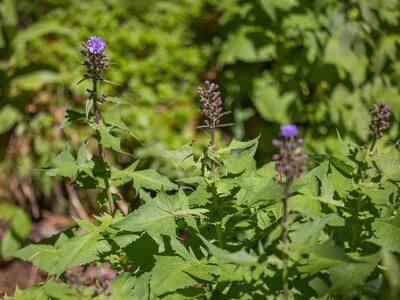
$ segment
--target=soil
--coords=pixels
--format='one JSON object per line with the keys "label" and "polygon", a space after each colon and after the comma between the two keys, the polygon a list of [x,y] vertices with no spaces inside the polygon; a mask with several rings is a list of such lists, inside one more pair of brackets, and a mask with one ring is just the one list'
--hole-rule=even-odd
{"label": "soil", "polygon": [[30,263],[19,260],[14,260],[7,263],[0,264],[0,298],[6,294],[12,295],[14,292],[17,285],[20,289],[24,289],[36,283],[43,281],[47,277],[44,273],[40,271]]}

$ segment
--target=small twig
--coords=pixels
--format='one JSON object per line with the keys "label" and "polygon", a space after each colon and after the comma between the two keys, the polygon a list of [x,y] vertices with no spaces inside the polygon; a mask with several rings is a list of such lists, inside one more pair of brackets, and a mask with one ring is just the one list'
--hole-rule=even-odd
{"label": "small twig", "polygon": [[232,113],[232,111],[225,111],[227,112],[222,112],[219,116],[221,117],[225,115],[228,115]]}
{"label": "small twig", "polygon": [[80,219],[88,219],[89,217],[81,203],[77,194],[72,185],[66,182],[65,181],[65,186],[70,200],[72,205],[76,211]]}
{"label": "small twig", "polygon": [[22,182],[21,188],[23,193],[29,201],[32,211],[32,215],[34,219],[38,219],[40,217],[40,213],[39,206],[38,206],[36,198],[33,191],[31,187],[28,183],[24,182],[23,184]]}
{"label": "small twig", "polygon": [[227,123],[225,124],[221,124],[216,126],[216,128],[229,127],[237,125],[234,123]]}

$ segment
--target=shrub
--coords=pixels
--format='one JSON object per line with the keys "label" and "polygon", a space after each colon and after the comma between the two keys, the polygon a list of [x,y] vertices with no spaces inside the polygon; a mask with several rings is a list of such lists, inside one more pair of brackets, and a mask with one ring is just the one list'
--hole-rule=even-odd
{"label": "shrub", "polygon": [[[222,98],[217,85],[209,82],[198,90],[205,127],[210,133],[210,144],[200,156],[194,155],[190,144],[164,152],[164,157],[184,174],[174,182],[152,169],[139,170],[137,160],[123,150],[119,136],[129,131],[120,119],[107,119],[106,109],[113,105],[121,107],[126,103],[119,99],[101,96],[98,84],[105,82],[103,75],[108,66],[101,39],[95,38],[97,48],[87,42],[83,51],[87,72],[84,78],[92,83],[83,111],[66,110],[64,126],[77,121],[89,127],[93,134],[84,138],[76,155],[66,148],[45,171],[52,176],[58,175],[72,178],[77,188],[97,188],[99,205],[106,206],[109,212],[96,216],[91,220],[76,219],[77,226],[52,238],[17,251],[14,256],[30,261],[49,274],[49,280],[24,291],[16,291],[15,295],[5,299],[34,299],[38,297],[60,299],[102,299],[109,296],[113,299],[280,299],[373,298],[397,299],[399,295],[398,275],[399,271],[398,255],[400,248],[397,237],[400,229],[398,220],[400,171],[398,150],[395,146],[385,151],[375,142],[369,147],[344,142],[337,136],[339,146],[334,154],[308,154],[318,165],[302,176],[307,156],[302,151],[298,128],[290,124],[283,126],[280,133],[283,140],[272,141],[280,149],[273,161],[257,168],[254,156],[260,138],[244,142],[233,139],[227,147],[219,147],[215,140],[215,133],[223,124]],[[142,204],[125,216],[113,207],[118,196],[110,190],[127,184],[139,195]],[[371,129],[375,132],[389,121],[390,112],[384,103],[371,110]],[[94,287],[72,279],[74,267],[79,277],[85,268],[93,270],[92,262],[106,267],[107,272],[93,272]],[[126,155],[133,161],[127,168],[117,168],[110,164],[106,154],[113,151]],[[94,141],[99,149],[88,157],[88,144]]]}

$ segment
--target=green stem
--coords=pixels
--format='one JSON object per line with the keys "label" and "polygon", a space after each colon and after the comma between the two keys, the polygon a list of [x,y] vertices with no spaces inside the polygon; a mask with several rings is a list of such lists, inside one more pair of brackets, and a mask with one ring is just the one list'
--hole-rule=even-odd
{"label": "green stem", "polygon": [[289,187],[289,182],[285,182],[284,188],[283,209],[283,215],[282,220],[283,232],[282,239],[284,246],[284,253],[283,257],[284,263],[283,278],[282,276],[283,285],[284,299],[288,299],[289,297],[288,277],[289,269],[289,258],[287,253],[288,251],[289,242],[288,235],[288,219],[289,215],[288,200],[290,194]]}
{"label": "green stem", "polygon": [[[219,210],[218,196],[217,195],[215,184],[213,184],[212,187],[213,201],[214,209],[216,210],[218,219],[219,220],[220,211]],[[216,224],[216,233],[218,241],[220,248],[222,248],[224,247],[224,243],[221,226],[218,222],[218,224]]]}
{"label": "green stem", "polygon": [[[219,202],[218,199],[217,190],[214,182],[213,182],[212,186],[213,204],[215,211],[216,211],[217,219],[219,222],[220,214]],[[220,248],[224,248],[224,243],[222,231],[221,226],[218,222],[216,226],[216,233]],[[213,126],[211,127],[210,128],[210,148],[212,153],[214,154],[215,152],[215,127]],[[211,159],[211,171],[214,181],[215,170],[215,163],[213,159]]]}
{"label": "green stem", "polygon": [[360,194],[357,199],[356,206],[356,212],[354,215],[355,220],[355,224],[353,228],[353,232],[351,246],[351,251],[356,251],[358,242],[359,242],[359,239],[361,231],[361,226],[359,216],[361,208],[362,202],[362,197]]}
{"label": "green stem", "polygon": [[369,150],[370,152],[371,154],[375,146],[377,139],[376,135],[375,134]]}
{"label": "green stem", "polygon": [[[95,121],[97,125],[100,123],[100,114],[97,103],[98,102],[97,87],[97,81],[95,78],[93,81],[93,106],[95,117]],[[115,209],[112,195],[108,178],[104,178],[105,190],[107,199],[109,203],[110,214],[114,215],[114,211]],[[105,153],[104,153],[100,138],[98,136],[98,147],[99,155],[103,163],[105,163]]]}

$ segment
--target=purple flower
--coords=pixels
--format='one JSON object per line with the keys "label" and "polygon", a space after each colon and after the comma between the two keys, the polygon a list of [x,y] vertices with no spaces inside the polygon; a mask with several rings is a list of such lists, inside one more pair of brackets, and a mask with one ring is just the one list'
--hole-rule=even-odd
{"label": "purple flower", "polygon": [[96,36],[92,36],[87,40],[85,44],[89,52],[93,54],[101,52],[106,48],[106,44],[105,43],[100,37]]}
{"label": "purple flower", "polygon": [[205,122],[210,128],[214,128],[219,125],[221,116],[223,115],[222,111],[223,109],[223,105],[220,92],[219,91],[219,86],[216,84],[207,80],[205,82],[205,88],[199,87],[197,89],[197,93],[200,99],[201,106],[200,111],[204,116],[206,118]]}
{"label": "purple flower", "polygon": [[109,65],[109,60],[105,52],[106,44],[101,38],[96,36],[91,36],[87,41],[82,43],[83,47],[81,50],[81,54],[85,56],[85,60],[80,63],[85,66],[87,69],[84,78],[85,79],[101,80],[100,81],[104,80],[104,72],[108,69]]}
{"label": "purple flower", "polygon": [[[292,139],[298,132],[298,130],[296,126],[288,124],[281,127],[281,135],[286,139],[280,140],[273,139],[272,144],[280,150],[271,157],[276,162],[275,167],[277,172],[283,174],[286,178],[286,182],[290,184],[295,178],[297,178],[303,174],[306,168],[307,160],[307,156],[300,147],[305,141],[301,138],[296,138]],[[291,139],[288,139],[289,136]]]}
{"label": "purple flower", "polygon": [[374,104],[370,112],[371,117],[370,126],[369,126],[371,130],[377,139],[381,138],[383,135],[384,131],[386,131],[390,128],[390,124],[389,122],[391,115],[391,111],[388,105],[385,104],[383,100],[378,104]]}
{"label": "purple flower", "polygon": [[296,136],[298,133],[298,129],[296,125],[290,124],[284,124],[286,125],[282,125],[280,129],[280,134],[282,137],[289,138]]}

